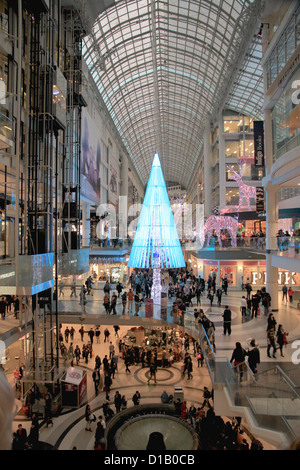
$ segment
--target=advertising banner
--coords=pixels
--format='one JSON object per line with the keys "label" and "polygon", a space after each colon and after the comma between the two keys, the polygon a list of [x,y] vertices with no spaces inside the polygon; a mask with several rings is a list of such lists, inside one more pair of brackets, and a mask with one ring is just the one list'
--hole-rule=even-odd
{"label": "advertising banner", "polygon": [[257,167],[264,167],[265,163],[264,150],[264,122],[262,121],[255,121],[253,122],[254,126],[254,144],[255,166]]}
{"label": "advertising banner", "polygon": [[81,195],[95,203],[100,204],[100,172],[101,152],[100,133],[92,118],[87,111],[83,107],[82,112],[82,132],[81,155]]}
{"label": "advertising banner", "polygon": [[261,187],[257,187],[256,190],[256,212],[259,213],[263,213],[264,211],[264,189]]}

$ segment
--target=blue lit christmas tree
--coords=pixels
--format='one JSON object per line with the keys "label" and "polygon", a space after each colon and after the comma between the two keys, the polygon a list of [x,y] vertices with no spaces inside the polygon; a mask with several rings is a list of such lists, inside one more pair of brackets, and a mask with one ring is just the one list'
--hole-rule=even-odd
{"label": "blue lit christmas tree", "polygon": [[160,303],[161,289],[161,269],[185,267],[185,263],[174,219],[158,154],[155,154],[143,204],[134,240],[129,259],[128,266],[142,269],[153,268],[153,274],[152,297],[156,303]]}

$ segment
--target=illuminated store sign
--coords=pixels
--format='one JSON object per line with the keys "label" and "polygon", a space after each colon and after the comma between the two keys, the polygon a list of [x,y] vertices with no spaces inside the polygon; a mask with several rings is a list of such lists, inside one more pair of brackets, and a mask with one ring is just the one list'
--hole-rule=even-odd
{"label": "illuminated store sign", "polygon": [[[294,277],[296,274],[296,272],[291,272],[291,273],[287,271],[283,272],[282,271],[278,272],[278,284],[281,285],[286,285],[290,284],[295,285],[296,283],[294,279]],[[266,277],[267,273],[265,271],[261,273],[259,273],[255,271],[251,272],[251,284],[254,285],[260,284],[262,283],[257,281],[261,281],[262,278],[263,280],[263,284],[266,284]]]}

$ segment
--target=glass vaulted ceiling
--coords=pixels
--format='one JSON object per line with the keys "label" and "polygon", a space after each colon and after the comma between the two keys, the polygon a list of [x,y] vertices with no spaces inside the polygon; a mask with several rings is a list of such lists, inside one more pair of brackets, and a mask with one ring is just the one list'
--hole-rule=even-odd
{"label": "glass vaulted ceiling", "polygon": [[259,115],[263,97],[262,72],[260,65],[261,45],[257,38],[260,21],[261,0],[116,0],[114,6],[108,9],[97,18],[91,34],[84,39],[84,57],[101,94],[143,183],[147,184],[154,153],[159,153],[166,182],[175,182],[187,187],[202,148],[204,123],[208,112],[214,119],[224,106],[255,117]]}

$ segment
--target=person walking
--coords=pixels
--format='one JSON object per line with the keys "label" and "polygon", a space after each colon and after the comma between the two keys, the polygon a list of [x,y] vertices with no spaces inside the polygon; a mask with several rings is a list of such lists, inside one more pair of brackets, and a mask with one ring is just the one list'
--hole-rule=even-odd
{"label": "person walking", "polygon": [[110,340],[109,349],[109,359],[111,360],[115,352],[115,349],[113,344]]}
{"label": "person walking", "polygon": [[212,407],[209,400],[212,398],[212,394],[205,385],[203,391],[203,397],[204,399],[202,405],[199,409],[202,410],[206,404],[209,408],[210,409],[212,409]]}
{"label": "person walking", "polygon": [[230,334],[231,336],[231,323],[232,315],[231,311],[227,305],[226,305],[222,316],[223,318],[223,332],[225,336],[227,332],[229,336]]}
{"label": "person walking", "polygon": [[100,370],[101,364],[101,359],[99,355],[97,354],[95,358],[95,368],[99,370]]}
{"label": "person walking", "polygon": [[121,297],[122,303],[122,315],[125,315],[126,314],[127,298],[127,292],[125,291],[122,295],[122,299]]}
{"label": "person walking", "polygon": [[154,361],[150,363],[150,371],[149,369],[150,374],[147,382],[149,385],[149,383],[152,378],[154,379],[154,383],[156,384],[156,370],[157,370],[155,362]]}
{"label": "person walking", "polygon": [[270,359],[271,357],[270,353],[271,347],[273,350],[273,358],[276,358],[275,352],[276,354],[275,336],[275,328],[274,326],[270,326],[270,327],[267,331],[267,355]]}
{"label": "person walking", "polygon": [[193,377],[192,373],[193,371],[193,365],[191,357],[189,357],[187,363],[187,368],[188,380],[192,379]]}
{"label": "person walking", "polygon": [[278,343],[281,357],[284,357],[283,352],[283,348],[285,344],[284,336],[284,332],[285,333],[282,325],[280,324],[279,323],[276,335],[277,343]]}
{"label": "person walking", "polygon": [[92,327],[91,327],[88,333],[88,335],[90,339],[91,344],[93,345],[93,340],[95,333]]}
{"label": "person walking", "polygon": [[113,325],[115,326],[113,327],[115,331],[115,336],[118,337],[119,337],[119,333],[118,333],[120,329],[121,328],[117,325]]}
{"label": "person walking", "polygon": [[129,291],[127,295],[128,303],[128,314],[132,314],[133,312],[133,305],[134,293],[131,288],[130,290],[129,288]]}
{"label": "person walking", "polygon": [[91,427],[92,417],[91,409],[89,404],[87,404],[85,410],[85,417],[86,425],[85,430],[88,431],[92,431]]}
{"label": "person walking", "polygon": [[197,359],[198,367],[199,369],[199,366],[203,367],[204,359],[203,353],[201,348],[199,347],[197,351],[196,358]]}
{"label": "person walking", "polygon": [[138,316],[138,314],[140,306],[140,298],[138,293],[136,293],[134,297],[135,305],[135,316]]}
{"label": "person walking", "polygon": [[78,366],[80,361],[81,351],[78,345],[76,345],[76,347],[74,351],[75,358],[76,362],[77,367]]}
{"label": "person walking", "polygon": [[234,362],[234,365],[239,372],[239,380],[242,381],[243,375],[243,364],[245,360],[246,351],[243,349],[240,342],[236,342],[236,345],[234,350],[233,351],[230,361],[230,363]]}
{"label": "person walking", "polygon": [[118,313],[116,312],[117,298],[118,298],[116,294],[114,292],[111,299],[110,308],[110,313],[112,312],[113,315],[115,315]]}
{"label": "person walking", "polygon": [[96,343],[99,344],[100,342],[100,338],[101,332],[99,326],[97,326],[95,332],[96,339]]}
{"label": "person walking", "polygon": [[84,340],[84,333],[85,333],[83,325],[82,325],[80,329],[79,330],[79,331],[81,338],[82,343]]}
{"label": "person walking", "polygon": [[64,297],[63,287],[64,289],[64,284],[62,280],[61,280],[59,284],[59,296],[63,295]]}
{"label": "person walking", "polygon": [[247,296],[247,300],[250,300],[252,289],[252,287],[250,283],[247,283],[245,287],[246,287]]}
{"label": "person walking", "polygon": [[71,286],[71,292],[70,297],[73,297],[73,294],[76,298],[77,297],[76,290],[76,280],[74,279]]}
{"label": "person walking", "polygon": [[288,292],[289,300],[292,304],[293,300],[293,296],[294,292],[292,288],[293,287],[289,287]]}
{"label": "person walking", "polygon": [[93,372],[92,377],[94,384],[95,389],[95,393],[96,397],[98,395],[98,391],[100,382],[100,374],[99,369],[95,367],[94,371]]}
{"label": "person walking", "polygon": [[253,319],[254,315],[256,319],[258,312],[260,299],[256,292],[252,297],[251,301],[252,305],[252,314],[251,318]]}
{"label": "person walking", "polygon": [[186,401],[184,401],[181,406],[180,409],[181,415],[181,419],[185,421],[187,418],[188,413],[188,409],[186,403]]}
{"label": "person walking", "polygon": [[125,372],[128,373],[126,372],[130,373],[131,372],[129,368],[129,366],[131,363],[130,357],[128,353],[126,353],[124,358],[124,362],[126,367]]}
{"label": "person walking", "polygon": [[286,285],[283,285],[282,290],[283,295],[282,296],[282,300],[283,302],[285,298],[286,302],[287,302],[287,294],[288,290]]}
{"label": "person walking", "polygon": [[108,293],[106,292],[105,292],[103,300],[103,304],[105,309],[106,314],[109,315],[110,313],[110,297]]}
{"label": "person walking", "polygon": [[109,331],[107,327],[104,331],[104,334],[105,338],[104,342],[109,341],[110,332]]}
{"label": "person walking", "polygon": [[216,292],[217,298],[218,307],[221,307],[222,293],[222,291],[223,293],[222,288],[219,287]]}
{"label": "person walking", "polygon": [[243,318],[246,317],[247,306],[247,302],[245,296],[243,296],[241,300],[241,308],[240,306],[242,315]]}
{"label": "person walking", "polygon": [[255,339],[251,339],[249,346],[249,348],[246,354],[248,357],[248,363],[250,368],[254,375],[257,373],[257,365],[260,364],[260,353],[259,348],[255,341]]}
{"label": "person walking", "polygon": [[111,390],[112,380],[108,371],[106,369],[104,372],[104,383],[106,394],[106,400],[110,400],[109,396],[110,388]]}
{"label": "person walking", "polygon": [[271,313],[270,313],[267,320],[267,332],[270,328],[274,328],[275,329],[277,323],[275,319],[273,314]]}
{"label": "person walking", "polygon": [[116,391],[114,399],[114,403],[116,410],[117,413],[119,413],[121,409],[122,402],[122,398],[119,392],[120,391]]}

